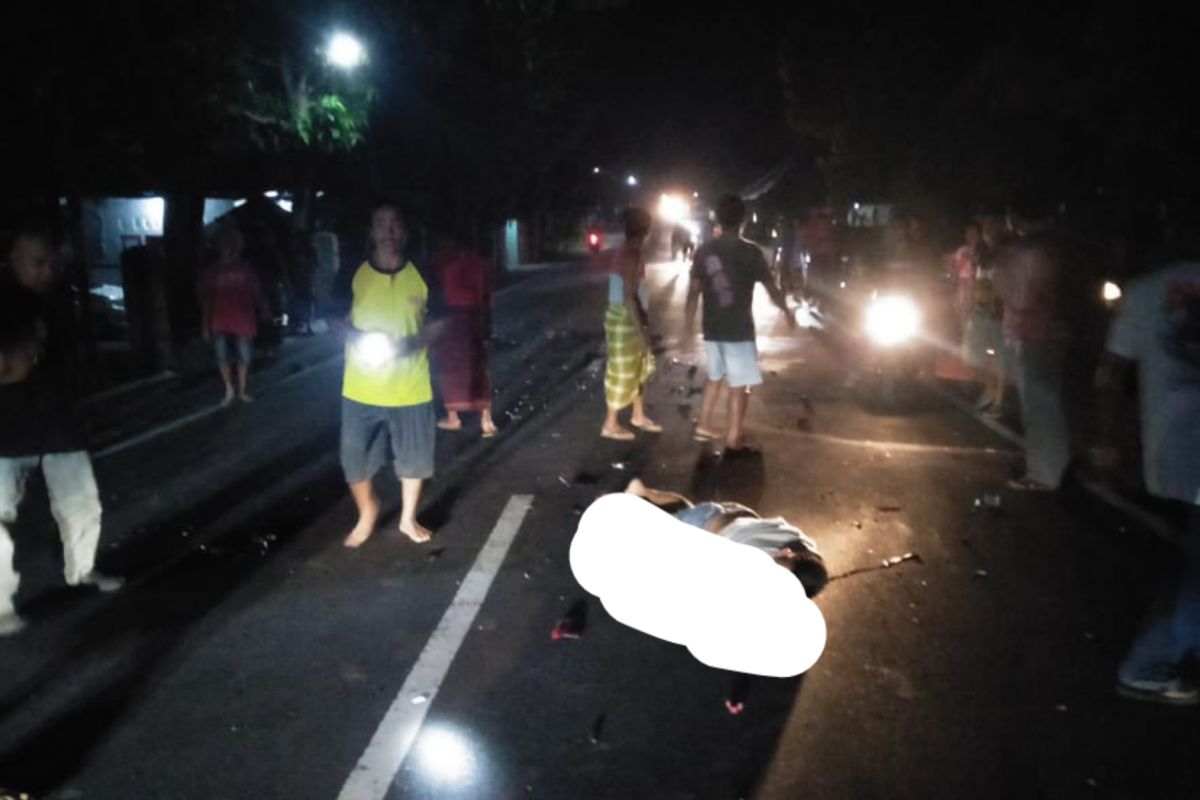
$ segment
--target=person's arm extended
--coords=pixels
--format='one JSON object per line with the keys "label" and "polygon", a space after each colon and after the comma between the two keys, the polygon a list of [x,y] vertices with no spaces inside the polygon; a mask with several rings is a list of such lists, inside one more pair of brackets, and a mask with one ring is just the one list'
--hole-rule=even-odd
{"label": "person's arm extended", "polygon": [[690,336],[695,328],[695,319],[702,290],[699,249],[693,256],[693,261],[690,271],[690,276],[685,309],[685,332]]}
{"label": "person's arm extended", "polygon": [[779,308],[786,318],[789,327],[794,329],[797,325],[795,317],[787,306],[786,296],[767,266],[765,259],[760,256],[761,260],[759,279],[764,285],[772,302]]}
{"label": "person's arm extended", "polygon": [[635,322],[644,347],[648,350],[650,346],[649,322],[646,310],[642,308],[638,294],[640,280],[639,269],[639,261],[637,257],[626,253],[621,253],[618,257],[624,292],[624,303],[632,318]]}

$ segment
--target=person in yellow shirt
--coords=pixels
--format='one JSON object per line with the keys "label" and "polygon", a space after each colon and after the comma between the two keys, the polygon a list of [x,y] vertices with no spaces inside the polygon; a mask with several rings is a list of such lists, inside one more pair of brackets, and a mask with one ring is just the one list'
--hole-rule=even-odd
{"label": "person in yellow shirt", "polygon": [[415,519],[423,481],[433,476],[436,421],[427,349],[430,333],[425,324],[428,288],[417,268],[406,258],[407,230],[399,210],[391,204],[380,204],[372,211],[369,258],[341,276],[340,296],[350,304],[346,321],[346,360],[343,384],[341,442],[340,451],[343,470],[358,510],[358,522],[343,544],[356,549],[373,534],[380,509],[371,484],[372,477],[388,461],[388,449],[403,490],[399,531],[418,543],[429,541],[432,534]]}

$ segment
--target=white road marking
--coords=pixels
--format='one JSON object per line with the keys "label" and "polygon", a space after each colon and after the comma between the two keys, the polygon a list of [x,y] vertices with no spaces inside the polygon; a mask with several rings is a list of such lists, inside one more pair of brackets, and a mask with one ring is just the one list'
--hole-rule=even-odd
{"label": "white road marking", "polygon": [[415,742],[426,715],[500,568],[532,504],[532,495],[518,495],[511,497],[460,588],[423,649],[361,758],[340,792],[338,800],[382,800],[388,793],[396,776]]}

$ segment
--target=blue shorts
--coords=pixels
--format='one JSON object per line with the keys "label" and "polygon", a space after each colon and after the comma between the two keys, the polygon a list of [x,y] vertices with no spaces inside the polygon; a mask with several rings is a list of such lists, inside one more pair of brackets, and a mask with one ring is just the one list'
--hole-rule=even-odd
{"label": "blue shorts", "polygon": [[432,403],[400,407],[385,407],[369,405],[343,398],[340,452],[342,466],[347,484],[359,484],[369,479],[391,459],[398,479],[427,479],[433,476],[436,418]]}
{"label": "blue shorts", "polygon": [[762,376],[757,364],[757,351],[755,341],[739,342],[715,342],[705,341],[708,379],[714,381],[725,380],[731,388],[744,388],[762,385]]}
{"label": "blue shorts", "polygon": [[213,346],[218,364],[224,366],[234,363],[248,364],[252,363],[253,349],[253,339],[225,334],[215,334],[213,340]]}

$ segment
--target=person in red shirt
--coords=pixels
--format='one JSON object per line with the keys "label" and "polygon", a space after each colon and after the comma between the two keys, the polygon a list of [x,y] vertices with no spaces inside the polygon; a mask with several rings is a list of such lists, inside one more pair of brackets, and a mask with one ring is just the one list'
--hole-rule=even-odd
{"label": "person in red shirt", "polygon": [[462,429],[461,412],[480,412],[482,437],[489,438],[497,433],[491,412],[492,387],[487,347],[491,326],[492,283],[488,263],[447,234],[431,259],[445,312],[444,326],[432,349],[435,376],[448,416],[437,424],[440,429],[457,432]]}
{"label": "person in red shirt", "polygon": [[261,285],[255,273],[242,258],[244,239],[240,231],[231,223],[218,229],[215,240],[217,258],[202,273],[199,291],[205,340],[213,343],[219,371],[225,386],[223,406],[229,405],[235,398],[233,375],[235,363],[237,374],[237,395],[245,403],[253,402],[247,391],[247,383],[258,319],[263,309]]}

